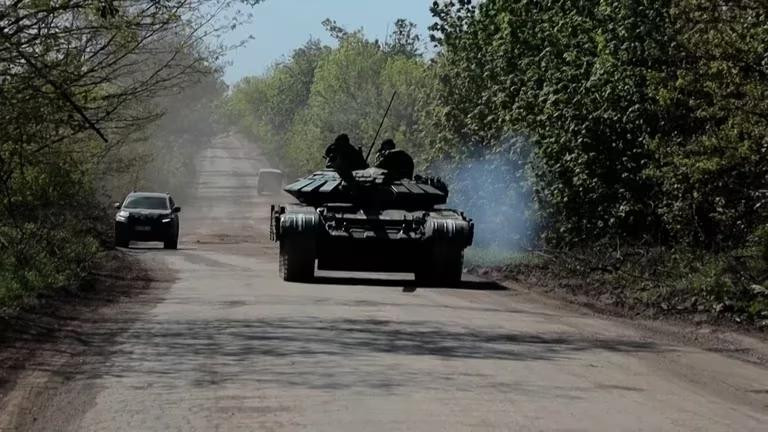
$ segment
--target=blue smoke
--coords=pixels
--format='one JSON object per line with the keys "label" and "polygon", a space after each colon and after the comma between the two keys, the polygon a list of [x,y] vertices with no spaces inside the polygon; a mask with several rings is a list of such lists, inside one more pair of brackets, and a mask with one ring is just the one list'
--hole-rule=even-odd
{"label": "blue smoke", "polygon": [[458,162],[444,162],[432,167],[433,171],[444,178],[449,186],[448,206],[465,212],[475,223],[475,237],[474,246],[508,252],[515,252],[533,248],[537,233],[534,215],[535,210],[533,196],[525,169],[525,165],[518,156],[520,140],[515,140],[506,146],[507,151],[495,152],[471,159]]}

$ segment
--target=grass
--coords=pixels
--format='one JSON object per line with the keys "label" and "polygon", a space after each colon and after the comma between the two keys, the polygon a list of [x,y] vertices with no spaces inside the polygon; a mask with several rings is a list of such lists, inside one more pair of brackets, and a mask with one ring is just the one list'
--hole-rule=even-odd
{"label": "grass", "polygon": [[599,304],[608,304],[636,314],[689,316],[698,320],[704,317],[711,321],[723,320],[754,325],[768,330],[768,261],[764,245],[718,253],[682,248],[625,248],[619,253],[612,249],[594,245],[589,248],[565,251],[552,250],[544,254],[483,248],[468,248],[465,254],[465,265],[474,270],[494,269],[514,278],[532,283],[543,288],[559,290]]}
{"label": "grass", "polygon": [[512,251],[495,248],[471,247],[465,250],[465,256],[464,261],[466,267],[497,267],[515,265],[529,265],[539,263],[540,257],[529,252],[523,251]]}

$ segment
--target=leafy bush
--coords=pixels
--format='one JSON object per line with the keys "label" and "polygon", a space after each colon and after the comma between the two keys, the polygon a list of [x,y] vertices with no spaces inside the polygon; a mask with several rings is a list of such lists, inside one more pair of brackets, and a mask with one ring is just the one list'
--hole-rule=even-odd
{"label": "leafy bush", "polygon": [[714,249],[738,246],[758,226],[766,222],[765,212],[758,211],[768,179],[765,87],[768,83],[764,60],[768,32],[767,7],[757,3],[718,7],[711,1],[684,1],[648,3],[613,1],[564,1],[526,2],[491,0],[477,4],[465,1],[434,4],[436,41],[440,47],[438,104],[443,107],[435,123],[446,126],[435,140],[452,143],[459,155],[470,153],[472,148],[497,148],[506,134],[515,133],[529,137],[534,149],[527,160],[546,239],[552,245],[573,245],[613,235],[643,241],[677,242]]}

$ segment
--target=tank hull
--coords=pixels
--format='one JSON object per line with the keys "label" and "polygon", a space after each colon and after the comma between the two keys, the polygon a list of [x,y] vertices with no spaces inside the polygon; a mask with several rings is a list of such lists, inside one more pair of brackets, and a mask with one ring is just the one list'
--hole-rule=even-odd
{"label": "tank hull", "polygon": [[272,206],[271,233],[273,240],[280,242],[280,273],[286,281],[310,281],[316,269],[349,271],[414,273],[417,281],[426,284],[456,285],[461,279],[464,249],[472,243],[474,228],[472,221],[460,212],[439,207],[447,202],[448,188],[439,178],[405,175],[374,167],[345,174],[344,178],[332,169],[321,170],[287,185],[284,190],[298,200],[297,204]]}
{"label": "tank hull", "polygon": [[[459,276],[463,250],[472,243],[473,223],[461,213],[454,210],[435,208],[424,210],[384,209],[346,205],[311,206],[298,204],[275,206],[272,210],[271,234],[274,240],[299,241],[303,242],[302,250],[312,250],[312,260],[318,270],[414,273],[418,275],[425,272],[439,273],[441,266],[459,266]],[[436,261],[435,255],[445,254],[451,262]]]}
{"label": "tank hull", "polygon": [[415,240],[403,241],[342,239],[325,236],[318,239],[317,258],[317,270],[367,272],[386,273],[390,272],[397,273],[416,273],[418,260],[422,254],[418,251],[424,246],[420,242]]}

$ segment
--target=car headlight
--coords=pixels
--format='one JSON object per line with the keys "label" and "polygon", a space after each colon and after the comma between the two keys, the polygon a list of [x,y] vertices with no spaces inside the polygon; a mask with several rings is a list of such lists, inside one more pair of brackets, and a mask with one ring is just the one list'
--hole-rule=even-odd
{"label": "car headlight", "polygon": [[165,223],[169,223],[171,220],[171,218],[165,218],[161,220],[163,221],[161,222]]}
{"label": "car headlight", "polygon": [[130,213],[129,212],[125,210],[120,210],[122,211],[119,211],[116,217],[117,222],[118,221],[125,222],[130,215]]}

